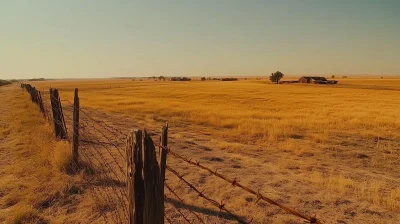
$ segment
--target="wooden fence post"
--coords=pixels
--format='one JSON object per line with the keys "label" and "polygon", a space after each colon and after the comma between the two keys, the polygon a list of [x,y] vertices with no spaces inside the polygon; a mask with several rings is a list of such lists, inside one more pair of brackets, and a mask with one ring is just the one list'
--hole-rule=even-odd
{"label": "wooden fence post", "polygon": [[[168,152],[166,146],[167,148],[168,138],[168,123],[163,127],[162,131],[161,140],[161,144],[163,147],[161,148],[160,165],[160,181],[161,181],[160,185],[162,186],[161,190],[162,190],[161,194],[164,198],[164,188],[165,178],[166,164],[167,154]],[[162,203],[162,209],[164,212],[164,203]]]}
{"label": "wooden fence post", "polygon": [[144,182],[142,174],[143,165],[142,144],[142,130],[134,130],[127,136],[126,148],[127,170],[126,174],[127,182],[128,199],[129,205],[128,207],[129,211],[129,224],[143,224],[143,210],[145,201],[144,186]]}
{"label": "wooden fence post", "polygon": [[149,134],[144,129],[144,141],[143,145],[144,155],[144,181],[145,193],[144,216],[144,224],[164,224],[164,195],[162,195],[164,186],[161,183],[160,172],[160,167],[158,163],[154,144]]}
{"label": "wooden fence post", "polygon": [[43,114],[44,117],[46,117],[46,116],[45,112],[42,98],[41,93],[40,91],[37,91],[38,105],[39,103],[40,110]]}
{"label": "wooden fence post", "polygon": [[57,89],[50,89],[50,93],[51,103],[53,115],[54,122],[55,128],[55,133],[57,138],[63,139],[67,139],[67,134],[66,130],[65,123],[63,116],[60,99],[59,94]]}
{"label": "wooden fence post", "polygon": [[79,109],[80,109],[78,93],[78,89],[76,87],[75,92],[74,98],[73,115],[73,150],[72,148],[73,161],[76,166],[78,165],[78,159],[79,155],[78,151],[79,145]]}
{"label": "wooden fence post", "polygon": [[[160,163],[158,163],[157,158],[156,148],[150,136],[146,131],[134,130],[128,135],[126,145],[127,170],[126,174],[127,180],[127,188],[128,192],[130,224],[164,224],[164,189],[165,169],[167,150],[164,148],[161,154]],[[167,125],[163,127],[162,145],[166,147],[167,145],[167,133],[168,127]]]}
{"label": "wooden fence post", "polygon": [[33,86],[32,91],[33,102],[37,104],[38,102],[37,91],[35,87],[34,88]]}

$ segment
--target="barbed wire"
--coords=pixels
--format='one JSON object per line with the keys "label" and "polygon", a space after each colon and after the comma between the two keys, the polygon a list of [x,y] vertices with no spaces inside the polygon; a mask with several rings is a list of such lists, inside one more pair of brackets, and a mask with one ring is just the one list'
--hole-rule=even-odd
{"label": "barbed wire", "polygon": [[[80,112],[81,112],[88,117],[93,121],[97,123],[97,124],[101,124],[105,126],[103,127],[110,129],[119,134],[124,135],[122,136],[127,137],[127,135],[118,129],[115,128],[102,121],[96,120],[98,119],[93,118],[86,113],[88,112],[85,112],[83,108],[79,108]],[[68,100],[63,100],[69,103],[74,107],[75,107],[73,103]]]}
{"label": "barbed wire", "polygon": [[237,215],[230,211],[226,208],[225,204],[217,202],[216,200],[210,198],[203,193],[205,191],[200,191],[185,179],[184,180],[183,175],[180,174],[169,166],[167,165],[166,164],[166,169],[176,176],[194,191],[198,194],[198,196],[205,199],[211,204],[220,209],[220,211],[224,211],[225,212],[230,216],[235,219],[240,223],[244,224],[251,223],[251,222],[252,221],[248,222],[241,218]]}
{"label": "barbed wire", "polygon": [[172,224],[173,222],[169,217],[168,219],[168,215],[167,217],[166,212],[164,212],[164,216],[167,220],[168,223]]}
{"label": "barbed wire", "polygon": [[192,214],[203,224],[205,224],[203,220],[194,212],[189,208],[183,200],[175,191],[175,190],[170,187],[167,183],[168,182],[164,182],[165,186],[169,191],[170,192],[174,195],[187,210]]}
{"label": "barbed wire", "polygon": [[[182,216],[185,221],[191,224],[192,223],[187,217],[187,216],[182,213],[181,210],[171,203],[172,207],[174,207],[175,210]],[[171,200],[168,196],[164,195],[165,199],[167,200]]]}
{"label": "barbed wire", "polygon": [[308,216],[304,215],[299,212],[285,206],[261,194],[260,191],[256,191],[249,188],[239,183],[236,178],[232,180],[218,173],[217,174],[217,170],[213,170],[200,164],[200,162],[198,161],[194,162],[190,159],[187,159],[179,154],[172,151],[169,147],[165,147],[161,145],[157,145],[167,150],[169,154],[170,154],[190,164],[198,167],[202,169],[207,171],[217,177],[231,184],[231,185],[236,186],[246,191],[251,194],[255,195],[257,197],[257,201],[262,200],[279,207],[289,213],[298,217],[306,220],[310,222],[311,223],[322,224],[322,222],[315,217]]}

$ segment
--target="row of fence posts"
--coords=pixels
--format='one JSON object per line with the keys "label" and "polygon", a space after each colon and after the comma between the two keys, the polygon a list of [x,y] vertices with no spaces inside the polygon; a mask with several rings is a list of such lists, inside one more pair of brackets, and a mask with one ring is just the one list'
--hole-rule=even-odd
{"label": "row of fence posts", "polygon": [[[146,130],[132,130],[127,137],[125,151],[126,149],[126,176],[129,212],[129,224],[164,224],[164,189],[166,165],[168,136],[168,125],[165,125],[162,130],[162,134],[160,140],[161,146],[157,155],[156,151],[156,147],[152,139]],[[58,90],[50,88],[50,99],[56,138],[62,140],[68,140],[68,135],[60,98]],[[79,161],[79,117],[80,105],[78,93],[78,89],[75,89],[73,111],[73,121],[72,152],[74,164],[78,167]],[[21,84],[21,88],[25,89],[30,93],[32,102],[38,104],[43,115],[47,116],[41,93],[29,84]]]}
{"label": "row of fence posts", "polygon": [[[50,88],[49,92],[50,94],[50,100],[52,115],[52,119],[54,123],[54,128],[55,136],[57,139],[69,141],[67,129],[62,108],[61,100],[59,94],[58,89]],[[79,158],[78,148],[79,146],[79,104],[78,89],[75,89],[74,105],[73,110],[73,128],[72,151],[74,167],[77,167]],[[42,93],[35,88],[28,84],[21,83],[21,88],[26,90],[30,95],[32,102],[36,103],[39,107],[45,118],[51,120],[50,116],[45,109],[45,107],[42,96]]]}

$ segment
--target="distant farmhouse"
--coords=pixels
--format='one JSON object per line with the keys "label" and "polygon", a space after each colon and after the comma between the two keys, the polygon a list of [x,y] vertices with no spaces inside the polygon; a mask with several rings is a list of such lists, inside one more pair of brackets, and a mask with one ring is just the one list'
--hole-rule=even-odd
{"label": "distant farmhouse", "polygon": [[314,76],[304,76],[299,79],[300,84],[301,83],[306,83],[323,84],[337,84],[338,81],[336,80],[329,80],[324,77]]}
{"label": "distant farmhouse", "polygon": [[185,77],[173,77],[172,76],[171,81],[191,81],[191,78]]}
{"label": "distant farmhouse", "polygon": [[339,82],[336,80],[329,80],[324,77],[316,76],[304,76],[300,78],[299,77],[299,81],[295,80],[281,81],[280,83],[284,84],[287,83],[305,83],[322,84],[336,84]]}

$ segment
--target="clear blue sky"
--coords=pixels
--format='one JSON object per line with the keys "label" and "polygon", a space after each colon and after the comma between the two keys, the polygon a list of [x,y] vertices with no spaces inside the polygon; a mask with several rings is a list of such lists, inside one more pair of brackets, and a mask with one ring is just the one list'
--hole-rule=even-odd
{"label": "clear blue sky", "polygon": [[63,0],[0,0],[0,78],[21,78],[36,77],[59,78],[93,78],[123,76],[170,76],[267,75],[274,71],[279,70],[286,74],[359,74],[396,75],[400,74],[400,0],[198,0]]}

